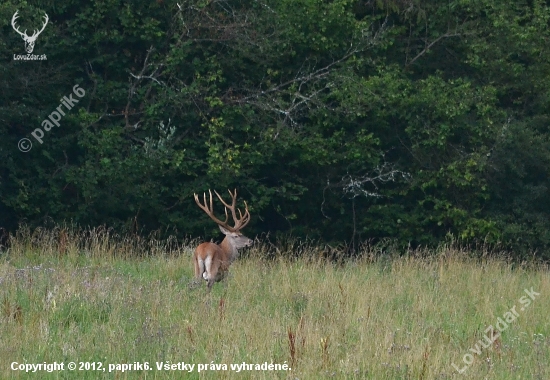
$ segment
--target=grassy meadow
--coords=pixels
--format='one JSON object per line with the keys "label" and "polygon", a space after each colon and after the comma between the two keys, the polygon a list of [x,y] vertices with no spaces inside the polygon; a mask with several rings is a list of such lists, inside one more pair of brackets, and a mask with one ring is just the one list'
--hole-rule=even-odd
{"label": "grassy meadow", "polygon": [[[99,229],[77,232],[65,229],[22,231],[10,239],[9,247],[0,253],[0,378],[78,379],[364,379],[550,379],[550,274],[546,265],[516,264],[487,254],[475,257],[467,251],[445,246],[434,252],[419,251],[391,259],[389,253],[366,249],[361,259],[335,264],[321,258],[323,250],[302,244],[274,247],[259,243],[233,264],[227,284],[218,283],[208,295],[205,283],[195,287],[192,281],[191,255],[196,243],[112,236],[108,230]],[[12,369],[13,364],[64,362],[64,371],[28,373]],[[496,323],[510,318],[499,337],[497,329],[486,349],[481,343],[488,327]],[[245,368],[241,363],[266,364],[288,365],[288,371]],[[109,372],[109,364],[147,364],[151,369],[137,369]],[[193,370],[156,369],[157,363],[194,365]],[[76,362],[77,370],[67,370],[68,362]],[[290,253],[303,255],[298,259],[288,259]]]}

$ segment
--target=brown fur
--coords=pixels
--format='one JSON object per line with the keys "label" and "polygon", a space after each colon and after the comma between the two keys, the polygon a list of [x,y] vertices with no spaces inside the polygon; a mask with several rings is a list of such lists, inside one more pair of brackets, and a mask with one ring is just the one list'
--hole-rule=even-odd
{"label": "brown fur", "polygon": [[221,227],[222,232],[226,233],[226,236],[220,245],[208,242],[200,244],[196,249],[193,255],[193,260],[195,277],[199,282],[203,277],[207,282],[208,288],[210,291],[214,283],[223,280],[227,276],[230,266],[235,259],[238,253],[238,249],[244,247],[252,245],[253,241],[249,239],[240,233],[226,231]]}
{"label": "brown fur", "polygon": [[[231,261],[230,260],[230,256],[219,246],[213,243],[206,242],[199,245],[196,249],[193,257],[195,276],[199,280],[203,277],[203,273],[205,272],[209,273],[213,280],[206,279],[208,282],[208,287],[210,290],[214,282],[218,282],[225,278],[228,272]],[[199,257],[204,263],[209,255],[211,258],[210,268],[207,268],[205,263],[204,268],[199,267]]]}

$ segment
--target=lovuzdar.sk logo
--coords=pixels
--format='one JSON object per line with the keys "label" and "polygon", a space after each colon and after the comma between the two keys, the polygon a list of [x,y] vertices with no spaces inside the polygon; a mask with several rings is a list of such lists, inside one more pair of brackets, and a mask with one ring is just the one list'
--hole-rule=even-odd
{"label": "lovuzdar.sk logo", "polygon": [[45,54],[40,55],[32,54],[35,46],[35,43],[39,35],[43,32],[45,28],[48,23],[49,19],[48,15],[44,12],[44,20],[41,30],[34,29],[32,36],[27,35],[27,29],[23,32],[20,31],[16,24],[16,20],[19,16],[18,15],[18,11],[16,11],[12,17],[11,24],[14,30],[21,36],[24,41],[25,45],[26,55],[18,55],[14,54],[14,60],[48,60]]}

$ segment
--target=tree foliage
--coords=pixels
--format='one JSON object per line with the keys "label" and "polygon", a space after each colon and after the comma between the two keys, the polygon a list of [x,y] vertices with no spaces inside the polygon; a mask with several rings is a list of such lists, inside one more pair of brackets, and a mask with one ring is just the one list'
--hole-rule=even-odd
{"label": "tree foliage", "polygon": [[[550,162],[548,118],[549,100],[549,4],[542,0],[501,2],[460,0],[446,2],[408,0],[360,1],[283,0],[147,1],[94,0],[85,4],[72,0],[58,4],[9,0],[0,5],[3,38],[0,47],[0,132],[0,208],[4,228],[14,229],[21,220],[34,224],[71,220],[79,224],[137,228],[144,231],[174,227],[182,234],[210,234],[215,229],[194,203],[192,194],[210,189],[238,188],[253,212],[252,232],[289,233],[335,242],[391,238],[403,245],[432,245],[451,235],[468,242],[499,242],[520,255],[534,249],[546,258],[550,248],[548,185]],[[18,61],[12,56],[23,53],[23,43],[9,23],[17,9],[22,27],[32,30],[46,11],[51,21],[37,40],[35,53],[48,55],[46,61]],[[46,132],[41,145],[31,135],[71,92],[76,84],[87,92],[51,131]],[[32,151],[23,154],[16,147],[23,136],[33,143]]]}

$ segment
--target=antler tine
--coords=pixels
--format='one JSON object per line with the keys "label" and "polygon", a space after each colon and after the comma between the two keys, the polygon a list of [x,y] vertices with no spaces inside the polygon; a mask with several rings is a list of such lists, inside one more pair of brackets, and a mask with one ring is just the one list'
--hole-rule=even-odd
{"label": "antler tine", "polygon": [[239,230],[243,228],[247,225],[250,220],[250,215],[246,201],[244,201],[245,207],[245,211],[244,216],[240,209],[238,209],[239,214],[240,218],[236,221],[235,225],[235,229]]}
{"label": "antler tine", "polygon": [[45,22],[44,22],[42,27],[39,31],[35,29],[34,31],[33,29],[33,37],[41,34],[44,30],[48,23],[49,19],[48,15],[45,13],[44,19],[45,17]]}
{"label": "antler tine", "polygon": [[44,19],[45,17],[45,22],[42,28],[39,33],[40,34],[45,28],[48,23],[49,19],[48,15],[45,13]]}
{"label": "antler tine", "polygon": [[[231,205],[224,201],[222,197],[215,191],[214,191],[218,198],[222,202],[226,209],[226,217],[227,215],[227,209],[229,209],[233,218],[235,225],[233,229],[237,231],[245,227],[248,223],[250,219],[250,216],[246,202],[245,202],[245,212],[243,216],[241,210],[236,208],[237,192],[236,188],[232,193],[228,188],[228,191],[232,199]],[[239,213],[239,219],[237,216],[237,210]]]}
{"label": "antler tine", "polygon": [[[211,190],[209,188],[210,200],[210,212],[213,216],[213,198]],[[227,225],[228,218],[227,209],[225,209],[225,215],[226,217],[224,223],[223,221],[223,226],[226,228],[231,229],[231,227]]]}
{"label": "antler tine", "polygon": [[201,209],[207,213],[208,213],[208,211],[206,207],[206,202],[205,193],[204,196],[204,206],[201,204],[198,196],[195,192],[194,194],[194,198],[196,203]]}
{"label": "antler tine", "polygon": [[232,216],[236,226],[238,221],[235,210],[236,202],[236,188],[233,195],[229,189],[228,191],[232,197],[232,201],[231,205],[227,204],[223,199],[217,192],[218,191],[214,191],[220,200],[226,208],[226,213],[228,207],[231,212]]}
{"label": "antler tine", "polygon": [[236,188],[235,190],[235,194],[231,193],[231,192],[229,189],[228,191],[230,194],[232,198],[232,204],[230,205],[225,202],[222,197],[218,194],[216,190],[214,190],[215,193],[220,200],[224,205],[226,207],[233,210],[236,204]]}
{"label": "antler tine", "polygon": [[[209,212],[212,213],[213,213],[213,199],[212,194],[210,189],[209,188],[210,200],[210,205]],[[206,206],[206,195],[207,194],[203,193],[204,199],[204,203]]]}
{"label": "antler tine", "polygon": [[18,11],[16,11],[12,18],[12,19],[11,23],[13,28],[17,33],[21,35],[21,36],[26,35],[26,29],[25,32],[20,32],[19,28],[17,27],[15,23],[17,18],[19,18]]}
{"label": "antler tine", "polygon": [[198,206],[213,220],[219,225],[229,230],[234,231],[234,227],[230,227],[227,223],[228,219],[227,209],[225,212],[226,216],[226,220],[222,222],[221,220],[216,217],[213,213],[213,199],[211,191],[209,189],[210,199],[210,209],[208,206],[206,195],[206,193],[203,193],[203,200],[204,204],[200,203],[199,197],[195,192],[194,198]]}
{"label": "antler tine", "polygon": [[[212,191],[209,189],[210,199],[210,207],[208,207],[208,203],[206,193],[203,193],[203,202],[202,205],[197,194],[193,194],[197,204],[208,216],[218,224],[231,231],[234,232],[238,231],[246,226],[250,220],[250,215],[246,201],[244,201],[245,207],[244,215],[240,209],[236,209],[236,204],[237,192],[235,188],[233,193],[229,190],[228,190],[232,198],[231,205],[224,201],[223,199],[215,189],[214,192],[225,207],[225,221],[223,222],[213,215],[213,200]],[[232,228],[227,224],[229,216],[228,209],[230,210],[235,224]],[[240,216],[237,218],[237,210]]]}
{"label": "antler tine", "polygon": [[239,229],[241,229],[245,227],[249,222],[250,220],[250,215],[246,201],[244,201],[245,207],[245,212],[244,217],[242,214],[239,208],[239,213],[241,217],[240,219],[241,223],[239,227]]}

